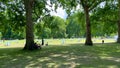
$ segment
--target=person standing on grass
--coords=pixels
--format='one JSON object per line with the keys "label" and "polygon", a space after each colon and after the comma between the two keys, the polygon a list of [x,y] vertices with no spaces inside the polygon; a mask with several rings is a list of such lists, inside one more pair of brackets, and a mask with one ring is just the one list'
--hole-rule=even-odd
{"label": "person standing on grass", "polygon": [[104,40],[102,38],[102,44],[104,44]]}
{"label": "person standing on grass", "polygon": [[42,37],[42,45],[44,45],[44,39]]}
{"label": "person standing on grass", "polygon": [[65,42],[64,37],[62,40],[62,44],[66,43]]}
{"label": "person standing on grass", "polygon": [[104,44],[104,40],[102,36],[101,40],[102,38],[102,44]]}

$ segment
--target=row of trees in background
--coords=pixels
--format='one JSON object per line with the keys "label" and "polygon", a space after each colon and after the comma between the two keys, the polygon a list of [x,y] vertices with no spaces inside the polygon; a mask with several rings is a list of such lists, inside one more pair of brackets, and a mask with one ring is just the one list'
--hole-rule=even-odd
{"label": "row of trees in background", "polygon": [[[34,27],[35,31],[34,32],[35,38],[41,39],[42,37],[47,38],[79,38],[84,37],[85,39],[85,34],[86,34],[85,30],[85,26],[84,15],[82,12],[79,11],[73,14],[68,18],[66,20],[56,16],[50,16],[44,17],[44,20],[40,22],[38,22],[34,24],[36,26]],[[92,36],[94,37],[98,37],[102,36],[106,37],[109,36],[113,36],[117,34],[117,26],[116,28],[117,22],[112,23],[114,22],[111,21],[110,23],[110,20],[100,22],[102,21],[100,20],[99,22],[99,16],[97,16],[97,12],[94,16],[92,14],[91,18],[92,24],[91,22],[92,26]],[[4,30],[1,31],[2,34],[0,35],[2,36],[1,39],[3,38],[6,39],[24,39],[25,37],[25,27],[22,27],[22,28],[18,30],[11,27],[11,25],[5,26],[7,25],[3,26],[7,28],[4,29],[3,27]]]}
{"label": "row of trees in background", "polygon": [[[89,1],[85,0],[72,0],[68,1],[64,0],[40,0],[42,1],[36,0],[4,0],[6,1],[1,0],[0,5],[0,26],[2,27],[0,30],[3,39],[4,38],[19,38],[21,39],[26,37],[26,44],[25,49],[31,49],[34,44],[34,35],[36,39],[37,38],[42,38],[40,37],[49,38],[63,38],[68,37],[66,38],[77,37],[86,37],[86,41],[85,44],[88,45],[92,45],[91,35],[92,36],[110,36],[111,34],[115,34],[118,32],[118,43],[120,40],[120,29],[118,21],[119,22],[120,22],[118,16],[118,10],[120,9],[119,0],[93,0]],[[56,11],[57,8],[62,7],[66,10],[68,14],[68,18],[65,20],[58,17],[52,16],[50,16],[50,10],[45,6],[47,5],[52,8],[53,5],[54,7],[55,8],[51,10]],[[78,5],[83,8],[76,10],[76,8]],[[74,13],[71,13],[71,11],[74,11]],[[118,27],[116,27],[117,25],[118,22]],[[48,3],[49,1],[50,3],[50,4]],[[34,26],[35,24],[35,28]],[[26,27],[26,31],[25,29]]]}

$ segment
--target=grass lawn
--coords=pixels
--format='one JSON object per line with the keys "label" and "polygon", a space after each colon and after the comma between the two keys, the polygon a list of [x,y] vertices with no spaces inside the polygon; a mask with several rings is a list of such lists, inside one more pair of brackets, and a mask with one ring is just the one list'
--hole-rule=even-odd
{"label": "grass lawn", "polygon": [[[100,44],[96,43],[95,42],[94,46],[84,46],[83,44],[79,43],[75,44],[67,44],[54,46],[52,45],[46,46],[44,47],[40,50],[29,52],[31,51],[23,51],[22,48],[24,47],[17,46],[19,47],[9,46],[4,46],[0,47],[0,68],[120,68],[120,44],[114,43],[107,43],[103,44],[99,43]],[[16,45],[18,44],[12,43],[10,44],[14,44]],[[20,43],[22,43],[21,40]]]}

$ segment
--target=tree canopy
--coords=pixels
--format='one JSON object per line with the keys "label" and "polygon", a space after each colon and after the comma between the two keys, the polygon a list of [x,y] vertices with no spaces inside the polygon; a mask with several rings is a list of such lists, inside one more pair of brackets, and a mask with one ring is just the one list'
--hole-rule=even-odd
{"label": "tree canopy", "polygon": [[[74,38],[82,37],[86,38],[85,45],[92,45],[92,37],[103,36],[110,36],[114,34],[115,36],[118,32],[118,41],[119,43],[120,31],[120,23],[118,23],[120,19],[119,18],[118,14],[120,14],[119,11],[120,9],[119,4],[119,0],[89,0],[91,1],[85,0],[68,0],[70,1],[64,0],[0,0],[0,24],[1,28],[0,31],[1,35],[1,39],[5,38],[6,39],[20,39],[27,38],[28,35],[28,37],[29,41],[31,37],[32,43],[34,43],[34,35],[36,39],[37,38],[43,38],[41,37],[48,38],[69,38],[76,37]],[[51,16],[50,12],[53,11],[55,11],[56,13],[57,8],[61,8],[65,9],[68,14],[68,15],[67,19],[63,19],[59,17],[55,16]],[[28,44],[28,48],[29,46],[31,44]],[[79,6],[79,9],[76,8]],[[49,7],[49,8],[47,7],[48,5]],[[118,26],[118,27],[115,26],[119,25]],[[26,27],[26,31],[25,29]]]}

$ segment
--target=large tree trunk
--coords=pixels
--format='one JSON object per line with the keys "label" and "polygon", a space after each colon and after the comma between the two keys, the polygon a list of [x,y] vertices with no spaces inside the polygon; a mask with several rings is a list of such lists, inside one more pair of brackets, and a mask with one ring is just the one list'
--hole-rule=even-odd
{"label": "large tree trunk", "polygon": [[91,38],[91,26],[90,22],[89,11],[87,6],[86,5],[84,9],[85,13],[86,17],[85,15],[86,19],[86,38],[85,45],[87,45],[92,46],[93,44]]}
{"label": "large tree trunk", "polygon": [[[117,43],[120,43],[120,19],[118,22],[118,34]],[[120,14],[119,13],[119,15],[120,15]]]}
{"label": "large tree trunk", "polygon": [[118,36],[117,43],[120,43],[120,0],[118,0],[118,2],[119,6],[118,4],[119,9],[119,13],[118,11],[119,15],[118,13],[119,17],[118,26]]}
{"label": "large tree trunk", "polygon": [[34,24],[32,20],[32,10],[34,2],[34,0],[24,0],[24,3],[26,11],[26,43],[24,49],[25,50],[31,50],[38,49],[34,42],[33,28]]}

